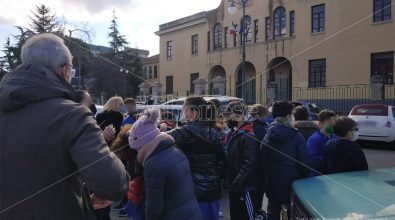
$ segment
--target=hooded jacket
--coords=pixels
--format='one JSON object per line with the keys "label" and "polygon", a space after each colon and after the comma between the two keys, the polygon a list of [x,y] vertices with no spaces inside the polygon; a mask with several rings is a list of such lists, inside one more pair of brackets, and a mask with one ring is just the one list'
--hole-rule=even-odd
{"label": "hooded jacket", "polygon": [[196,122],[188,122],[187,125],[182,126],[172,130],[167,133],[175,139],[175,144],[180,148],[187,157],[190,164],[192,176],[195,186],[195,190],[198,201],[210,201],[219,199],[221,195],[221,179],[225,176],[226,164],[226,158],[223,146],[223,136],[218,129]]}
{"label": "hooded jacket", "polygon": [[260,163],[259,160],[259,148],[260,144],[257,138],[253,132],[252,123],[246,123],[238,129],[234,131],[229,133],[225,141],[225,149],[227,149],[228,161],[228,173],[230,188],[233,193],[240,193],[244,190],[255,189],[260,178],[258,171]]}
{"label": "hooded jacket", "polygon": [[89,197],[84,184],[100,198],[108,200],[115,200],[120,199],[126,194],[129,177],[119,159],[110,151],[90,110],[71,101],[71,86],[53,70],[40,65],[21,65],[14,71],[5,75],[0,84],[0,211],[0,219],[5,220],[11,219],[26,220],[45,219],[70,220],[95,219]]}
{"label": "hooded jacket", "polygon": [[306,143],[304,139],[296,129],[282,125],[273,124],[269,129],[268,132],[263,141],[262,147],[263,161],[266,172],[266,192],[269,199],[280,202],[289,202],[291,193],[291,185],[293,181],[302,178],[307,177],[309,173],[309,156],[306,147]]}

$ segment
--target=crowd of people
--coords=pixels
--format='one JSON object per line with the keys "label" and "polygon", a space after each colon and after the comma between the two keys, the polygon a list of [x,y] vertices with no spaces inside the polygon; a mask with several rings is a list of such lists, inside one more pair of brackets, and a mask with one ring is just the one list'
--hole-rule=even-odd
{"label": "crowd of people", "polygon": [[[241,102],[232,102],[222,107],[217,100],[207,101],[201,97],[187,97],[182,110],[184,123],[178,125],[170,113],[152,107],[137,115],[136,102],[131,98],[111,97],[105,105],[102,112],[96,114],[96,107],[87,91],[73,91],[70,85],[71,77],[71,54],[60,38],[51,34],[41,34],[28,39],[22,49],[21,57],[22,65],[4,77],[0,84],[0,219],[88,219],[109,220],[111,208],[119,211],[119,216],[130,216],[135,220],[172,220],[176,219],[217,220],[221,217],[220,200],[225,188],[229,195],[229,209],[232,220],[251,220],[258,216],[278,220],[283,207],[290,206],[291,184],[298,179],[328,174],[369,169],[366,158],[356,142],[359,131],[354,120],[326,109],[319,113],[318,122],[310,121],[308,110],[302,106],[296,108],[289,102],[274,102],[271,113],[275,121],[271,124],[265,122],[270,113],[265,106],[257,104],[249,108]],[[264,196],[268,197],[267,215],[262,209]]]}

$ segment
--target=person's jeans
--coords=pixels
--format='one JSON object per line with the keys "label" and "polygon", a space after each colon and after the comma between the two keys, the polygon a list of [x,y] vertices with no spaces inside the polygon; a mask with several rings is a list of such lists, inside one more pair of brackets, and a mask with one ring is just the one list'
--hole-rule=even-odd
{"label": "person's jeans", "polygon": [[203,216],[203,220],[218,220],[219,218],[220,205],[219,200],[215,200],[213,201],[199,202],[199,205]]}
{"label": "person's jeans", "polygon": [[125,205],[124,210],[128,215],[132,217],[133,220],[143,220],[144,218],[144,207],[143,205],[139,205],[137,206],[133,205],[129,200]]}

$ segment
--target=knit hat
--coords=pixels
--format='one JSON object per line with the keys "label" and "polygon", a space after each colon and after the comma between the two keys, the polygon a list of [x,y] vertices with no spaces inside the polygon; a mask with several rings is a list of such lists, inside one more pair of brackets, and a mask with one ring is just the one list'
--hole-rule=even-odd
{"label": "knit hat", "polygon": [[130,132],[129,139],[129,143],[130,147],[134,149],[139,150],[145,145],[147,144],[158,136],[160,135],[160,131],[157,127],[157,123],[160,115],[160,113],[158,109],[150,108],[151,109],[146,109],[143,114],[133,125]]}

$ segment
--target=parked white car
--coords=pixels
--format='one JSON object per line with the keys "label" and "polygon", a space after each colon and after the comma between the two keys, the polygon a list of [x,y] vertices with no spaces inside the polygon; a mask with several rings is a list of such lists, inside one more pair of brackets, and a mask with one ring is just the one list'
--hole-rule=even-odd
{"label": "parked white car", "polygon": [[[212,95],[214,96],[201,96],[207,101],[209,101],[213,99],[217,99],[220,103],[221,106],[226,105],[233,101],[239,101],[243,103],[245,103],[245,101],[243,99],[235,97],[225,96],[218,96]],[[181,97],[179,98],[173,99],[162,104],[163,105],[183,105],[186,99],[186,97]]]}
{"label": "parked white car", "polygon": [[393,143],[395,146],[395,107],[386,105],[376,104],[365,104],[356,106],[350,111],[349,117],[356,121],[358,125],[359,133],[359,140],[372,141],[380,141],[388,143]]}

